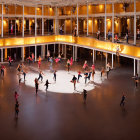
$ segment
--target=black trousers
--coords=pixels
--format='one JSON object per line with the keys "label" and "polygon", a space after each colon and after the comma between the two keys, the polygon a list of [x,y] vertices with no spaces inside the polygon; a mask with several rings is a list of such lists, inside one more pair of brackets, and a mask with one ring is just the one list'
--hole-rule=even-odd
{"label": "black trousers", "polygon": [[54,81],[56,81],[56,75],[55,73],[53,79],[54,77]]}
{"label": "black trousers", "polygon": [[41,75],[39,75],[38,81],[41,77],[41,82],[43,80],[43,76]]}
{"label": "black trousers", "polygon": [[80,75],[78,75],[78,80],[76,81],[79,81],[80,77],[83,77]]}
{"label": "black trousers", "polygon": [[3,75],[4,77],[4,71],[5,70],[1,69],[1,77]]}

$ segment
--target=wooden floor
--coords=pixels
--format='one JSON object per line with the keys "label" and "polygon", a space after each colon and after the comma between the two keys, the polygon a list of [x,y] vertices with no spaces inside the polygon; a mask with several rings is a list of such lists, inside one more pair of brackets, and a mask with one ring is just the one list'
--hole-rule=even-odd
{"label": "wooden floor", "polygon": [[[86,105],[84,104],[83,99],[81,94],[74,94],[56,93],[46,92],[39,91],[37,97],[35,94],[35,89],[26,85],[26,81],[20,85],[18,83],[17,70],[16,72],[17,63],[14,63],[11,67],[7,66],[6,73],[4,78],[0,77],[0,139],[3,140],[138,140],[140,135],[139,133],[140,129],[140,88],[135,89],[134,82],[132,79],[133,71],[133,67],[116,67],[111,71],[109,75],[109,79],[104,81],[101,85],[96,86],[95,90],[88,92]],[[15,119],[14,112],[14,107],[15,103],[14,96],[14,91],[17,90],[20,96],[19,97],[20,110],[18,119]],[[122,95],[123,90],[126,96],[126,100],[125,107],[120,107],[120,102]],[[71,70],[77,71],[82,68],[82,65],[75,63]],[[46,61],[43,61],[41,68],[42,70],[50,68],[49,67]],[[60,68],[61,69],[65,70],[66,61],[61,64],[59,64],[58,73]],[[97,62],[95,67],[102,68]],[[32,67],[35,67],[37,70],[37,64],[32,64]],[[27,70],[30,71],[30,68]]]}

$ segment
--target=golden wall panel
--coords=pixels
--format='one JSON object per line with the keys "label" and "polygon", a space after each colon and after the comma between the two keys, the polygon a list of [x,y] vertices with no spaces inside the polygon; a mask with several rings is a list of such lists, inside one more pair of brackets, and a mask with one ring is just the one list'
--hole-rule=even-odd
{"label": "golden wall panel", "polygon": [[8,38],[4,39],[4,46],[17,46],[24,45],[24,38]]}
{"label": "golden wall panel", "polygon": [[49,12],[48,14],[49,10],[48,6],[44,6],[44,16],[50,15],[49,14]]}
{"label": "golden wall panel", "polygon": [[37,9],[37,15],[42,15],[42,7],[37,7],[36,11]]}
{"label": "golden wall panel", "polygon": [[140,2],[136,2],[136,12],[140,12]]}
{"label": "golden wall panel", "polygon": [[112,4],[107,4],[106,7],[106,12],[108,13],[112,13]]}
{"label": "golden wall panel", "polygon": [[15,5],[8,5],[8,14],[15,14]]}
{"label": "golden wall panel", "polygon": [[55,8],[54,7],[50,7],[49,10],[49,16],[54,16],[55,14]]}
{"label": "golden wall panel", "polygon": [[55,41],[60,42],[74,43],[75,43],[75,38],[72,36],[58,35],[56,36],[55,37]]}
{"label": "golden wall panel", "polygon": [[28,38],[24,38],[24,45],[29,45],[36,44],[35,39],[35,37],[26,37]]}
{"label": "golden wall panel", "polygon": [[67,15],[71,15],[71,13],[72,7],[67,7],[69,6],[65,7],[65,14]]}
{"label": "golden wall panel", "polygon": [[79,10],[78,8],[79,12],[79,15],[87,15],[87,6],[79,6]]}
{"label": "golden wall panel", "polygon": [[55,42],[55,36],[39,36],[41,37],[36,37],[35,40],[36,44],[41,44],[46,43]]}
{"label": "golden wall panel", "polygon": [[23,13],[23,7],[21,6],[16,6],[16,15],[22,15]]}
{"label": "golden wall panel", "polygon": [[4,46],[4,42],[3,39],[0,39],[0,47],[3,47]]}
{"label": "golden wall panel", "polygon": [[29,7],[25,6],[24,9],[24,15],[35,15],[35,7]]}

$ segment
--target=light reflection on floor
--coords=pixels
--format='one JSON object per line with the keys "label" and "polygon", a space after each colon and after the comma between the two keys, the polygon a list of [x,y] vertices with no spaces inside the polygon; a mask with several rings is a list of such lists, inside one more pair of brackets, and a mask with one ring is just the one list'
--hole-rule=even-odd
{"label": "light reflection on floor", "polygon": [[[74,87],[73,83],[69,82],[72,80],[74,74],[77,78],[77,72],[75,71],[70,71],[68,74],[68,72],[63,70],[57,71],[57,78],[56,83],[53,79],[53,73],[47,70],[42,72],[44,73],[43,80],[43,82],[39,81],[39,90],[46,92],[45,82],[48,78],[50,84],[48,90],[48,91],[58,93],[82,93],[83,89],[87,89],[85,90],[89,91],[94,89],[96,85],[100,85],[104,80],[104,78],[101,79],[100,74],[100,72],[98,71],[95,72],[94,81],[93,83],[92,78],[91,76],[91,81],[90,83],[87,79],[87,84],[85,84],[84,74],[82,74],[82,76],[79,81],[80,82],[76,84],[76,89],[74,92]],[[37,79],[39,75],[38,73],[30,72],[28,74],[27,72],[26,80],[25,84],[28,86],[35,87],[34,80],[36,77]]]}

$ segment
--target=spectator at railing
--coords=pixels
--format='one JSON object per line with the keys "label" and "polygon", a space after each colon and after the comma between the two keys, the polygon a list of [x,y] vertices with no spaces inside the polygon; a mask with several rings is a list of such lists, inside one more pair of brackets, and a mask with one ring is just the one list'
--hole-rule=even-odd
{"label": "spectator at railing", "polygon": [[126,43],[128,43],[128,38],[129,40],[128,36],[128,33],[126,33],[125,40],[126,38]]}
{"label": "spectator at railing", "polygon": [[140,36],[140,30],[138,28],[137,30],[137,37],[139,40]]}
{"label": "spectator at railing", "polygon": [[75,25],[74,31],[74,35],[75,37],[77,33],[77,29]]}
{"label": "spectator at railing", "polygon": [[114,41],[117,42],[119,41],[118,35],[116,33],[115,36]]}
{"label": "spectator at railing", "polygon": [[60,35],[64,34],[63,33],[62,27],[61,25],[59,29]]}
{"label": "spectator at railing", "polygon": [[108,39],[109,41],[112,36],[112,34],[109,29],[108,34]]}
{"label": "spectator at railing", "polygon": [[100,37],[100,31],[98,29],[97,36],[98,41]]}

